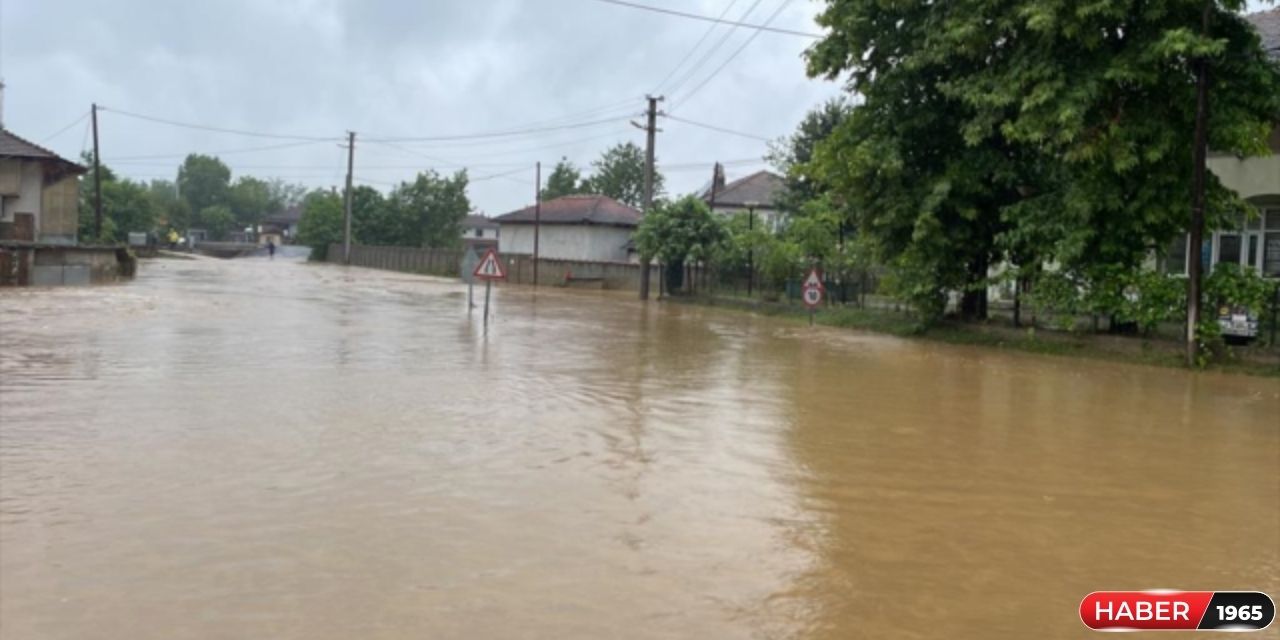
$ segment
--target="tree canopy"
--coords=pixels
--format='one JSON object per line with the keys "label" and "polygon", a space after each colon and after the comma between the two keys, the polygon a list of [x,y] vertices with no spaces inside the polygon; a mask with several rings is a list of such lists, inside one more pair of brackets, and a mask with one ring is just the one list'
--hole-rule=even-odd
{"label": "tree canopy", "polygon": [[565,158],[561,158],[547,178],[546,185],[541,191],[541,199],[545,201],[568,195],[578,194],[586,191],[588,185],[583,179],[580,171],[570,162]]}
{"label": "tree canopy", "polygon": [[[614,145],[603,152],[599,159],[592,162],[593,172],[582,191],[607,196],[632,207],[639,208],[643,206],[645,162],[644,150],[630,141]],[[663,177],[655,168],[653,193],[655,200],[663,191]]]}

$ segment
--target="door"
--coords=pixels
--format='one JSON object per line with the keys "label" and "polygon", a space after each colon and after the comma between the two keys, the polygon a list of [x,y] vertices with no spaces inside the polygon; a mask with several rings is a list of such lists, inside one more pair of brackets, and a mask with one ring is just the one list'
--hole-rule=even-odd
{"label": "door", "polygon": [[34,214],[30,213],[15,213],[14,218],[14,240],[34,242],[35,238],[35,225]]}

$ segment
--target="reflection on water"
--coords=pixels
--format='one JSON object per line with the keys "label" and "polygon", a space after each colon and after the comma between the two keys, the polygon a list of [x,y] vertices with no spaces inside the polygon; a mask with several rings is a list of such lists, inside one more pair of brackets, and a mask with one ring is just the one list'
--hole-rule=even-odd
{"label": "reflection on water", "polygon": [[1280,382],[988,352],[802,327],[707,309],[641,305],[628,295],[499,288],[488,333],[466,306],[466,288],[451,281],[276,260],[147,262],[138,281],[108,288],[0,292],[0,637],[8,638],[847,637],[1079,637],[1075,606],[1089,590],[1158,587],[1280,589]]}

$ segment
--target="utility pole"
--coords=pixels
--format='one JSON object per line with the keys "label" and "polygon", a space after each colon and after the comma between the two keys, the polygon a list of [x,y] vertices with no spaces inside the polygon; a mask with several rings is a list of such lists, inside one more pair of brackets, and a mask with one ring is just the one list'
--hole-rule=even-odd
{"label": "utility pole", "polygon": [[[1192,199],[1188,254],[1188,286],[1186,340],[1186,356],[1188,366],[1195,366],[1198,353],[1197,330],[1201,315],[1202,253],[1202,243],[1204,227],[1208,112],[1208,70],[1209,60],[1202,56],[1196,60],[1197,92],[1196,114],[1193,147]],[[1202,20],[1202,36],[1209,36],[1210,16],[1213,3],[1207,0],[1203,9]]]}
{"label": "utility pole", "polygon": [[351,130],[348,135],[348,164],[346,178],[346,187],[344,199],[344,234],[343,253],[344,264],[350,265],[351,245],[352,210],[353,191],[353,168],[355,139],[356,133]]}
{"label": "utility pole", "polygon": [[[643,214],[647,215],[652,208],[654,187],[656,120],[657,114],[657,104],[663,97],[646,96],[648,101],[646,129],[646,154],[643,197]],[[649,296],[650,282],[650,256],[642,256],[641,263],[641,279],[639,296],[641,300],[647,300]],[[660,272],[660,288],[662,283]]]}
{"label": "utility pole", "polygon": [[533,285],[535,289],[538,284],[539,247],[540,229],[541,191],[540,166],[540,161],[535,163],[535,231],[533,251]]}
{"label": "utility pole", "polygon": [[99,140],[97,111],[96,103],[91,103],[94,167],[95,199],[94,236],[95,242],[101,240],[102,226],[102,201]]}

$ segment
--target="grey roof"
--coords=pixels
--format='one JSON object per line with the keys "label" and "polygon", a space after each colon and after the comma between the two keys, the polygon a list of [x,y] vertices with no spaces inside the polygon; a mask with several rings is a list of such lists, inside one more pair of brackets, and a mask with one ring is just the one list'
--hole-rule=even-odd
{"label": "grey roof", "polygon": [[[540,220],[542,224],[573,224],[633,227],[638,225],[642,215],[638,210],[603,195],[569,195],[541,203]],[[535,206],[530,206],[498,217],[494,219],[501,224],[527,224],[535,222]]]}
{"label": "grey roof", "polygon": [[42,160],[49,160],[68,165],[66,168],[81,173],[87,170],[80,165],[62,158],[55,153],[20,137],[6,129],[0,129],[0,157],[7,158]]}
{"label": "grey roof", "polygon": [[485,216],[476,214],[469,214],[462,220],[461,227],[465,229],[496,229],[499,225],[495,220]]}
{"label": "grey roof", "polygon": [[1263,49],[1274,59],[1280,62],[1280,7],[1269,10],[1246,15],[1245,19],[1251,23],[1258,32],[1261,38]]}
{"label": "grey roof", "polygon": [[[772,208],[785,187],[784,178],[765,169],[728,183],[716,191],[715,206],[746,208],[750,204],[764,208]],[[710,195],[708,187],[701,195],[704,200],[709,200]]]}

